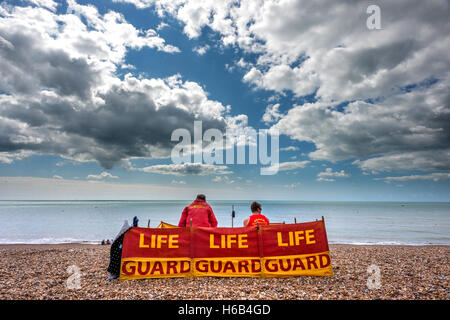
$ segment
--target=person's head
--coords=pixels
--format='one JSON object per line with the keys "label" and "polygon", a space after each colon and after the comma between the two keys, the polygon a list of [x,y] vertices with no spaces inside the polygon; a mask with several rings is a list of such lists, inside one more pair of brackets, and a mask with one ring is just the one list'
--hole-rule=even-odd
{"label": "person's head", "polygon": [[256,213],[255,214],[261,213],[261,204],[256,201],[251,204],[251,209],[252,213]]}
{"label": "person's head", "polygon": [[196,200],[201,200],[206,201],[206,196],[203,194],[198,194],[196,198]]}

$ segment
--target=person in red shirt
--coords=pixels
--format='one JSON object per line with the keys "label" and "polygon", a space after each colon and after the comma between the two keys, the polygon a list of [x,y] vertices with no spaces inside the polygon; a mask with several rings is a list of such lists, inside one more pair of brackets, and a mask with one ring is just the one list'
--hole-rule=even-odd
{"label": "person in red shirt", "polygon": [[261,214],[262,208],[261,209],[261,204],[257,202],[252,202],[251,207],[252,215],[245,219],[244,222],[244,227],[249,226],[266,225],[270,224],[269,223],[269,219],[263,215]]}
{"label": "person in red shirt", "polygon": [[188,206],[183,210],[180,220],[177,227],[189,227],[192,218],[192,226],[205,227],[217,227],[218,222],[217,221],[213,211],[209,204],[206,202],[206,198],[204,194],[199,194],[195,200]]}

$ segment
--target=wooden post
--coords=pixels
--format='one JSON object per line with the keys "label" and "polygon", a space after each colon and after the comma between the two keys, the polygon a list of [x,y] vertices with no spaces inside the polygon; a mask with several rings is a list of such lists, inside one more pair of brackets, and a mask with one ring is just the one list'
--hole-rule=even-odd
{"label": "wooden post", "polygon": [[190,218],[190,230],[189,228],[190,234],[189,252],[190,258],[190,276],[193,277],[194,277],[194,257],[193,250],[194,234],[192,224],[192,218]]}
{"label": "wooden post", "polygon": [[150,228],[150,219],[148,219],[148,224],[147,228]]}

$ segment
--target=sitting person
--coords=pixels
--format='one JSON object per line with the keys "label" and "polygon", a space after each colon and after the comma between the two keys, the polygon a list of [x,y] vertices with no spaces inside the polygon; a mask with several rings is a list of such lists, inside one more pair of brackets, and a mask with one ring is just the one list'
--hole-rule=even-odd
{"label": "sitting person", "polygon": [[206,198],[204,194],[199,194],[195,200],[188,206],[183,210],[180,220],[177,227],[189,227],[192,218],[192,226],[207,227],[217,227],[218,222],[217,221],[213,211],[209,204],[206,202]]}
{"label": "sitting person", "polygon": [[244,220],[244,227],[251,226],[263,225],[267,225],[270,223],[269,222],[268,218],[261,214],[262,208],[261,209],[261,204],[255,201],[251,205],[251,209],[252,213],[249,217]]}

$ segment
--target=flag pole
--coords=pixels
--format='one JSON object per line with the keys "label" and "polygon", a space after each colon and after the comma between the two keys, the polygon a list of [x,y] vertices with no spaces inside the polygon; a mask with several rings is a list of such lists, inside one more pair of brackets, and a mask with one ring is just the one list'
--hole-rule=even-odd
{"label": "flag pole", "polygon": [[232,228],[234,227],[234,220],[235,214],[234,205],[232,205],[232,212],[231,216]]}

